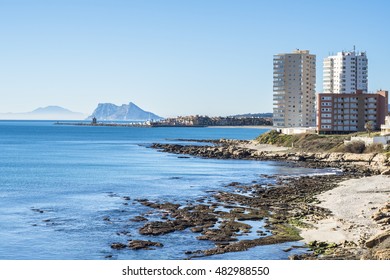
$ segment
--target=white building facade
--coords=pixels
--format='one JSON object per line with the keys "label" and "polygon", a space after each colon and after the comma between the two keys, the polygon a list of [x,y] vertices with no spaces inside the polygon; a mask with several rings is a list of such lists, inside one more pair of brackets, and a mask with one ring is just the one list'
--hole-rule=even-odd
{"label": "white building facade", "polygon": [[368,61],[365,52],[357,52],[354,51],[350,52],[340,52],[336,55],[325,58],[323,64],[323,93],[354,93],[358,90],[360,90],[364,93],[368,92]]}
{"label": "white building facade", "polygon": [[275,127],[311,127],[315,126],[316,119],[315,106],[316,62],[316,56],[312,54],[307,50],[296,50],[291,53],[286,53],[274,55],[273,62],[273,106],[273,122]]}

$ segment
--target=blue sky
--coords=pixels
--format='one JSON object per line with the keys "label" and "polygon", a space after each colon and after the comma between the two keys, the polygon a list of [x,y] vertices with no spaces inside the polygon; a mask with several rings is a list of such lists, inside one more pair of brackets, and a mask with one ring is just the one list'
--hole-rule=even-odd
{"label": "blue sky", "polygon": [[389,25],[390,2],[385,0],[359,1],[329,1],[191,0],[0,0],[0,112],[26,112],[42,106],[57,105],[88,114],[101,102],[120,104],[132,101],[141,107],[166,117],[170,116],[196,114],[223,115],[272,111],[272,60],[275,53],[290,52],[296,48],[309,50],[317,56],[317,92],[322,91],[322,59],[328,55],[339,51],[356,49],[367,51],[369,63],[369,90],[390,89],[389,71],[390,57],[388,53],[390,36]]}

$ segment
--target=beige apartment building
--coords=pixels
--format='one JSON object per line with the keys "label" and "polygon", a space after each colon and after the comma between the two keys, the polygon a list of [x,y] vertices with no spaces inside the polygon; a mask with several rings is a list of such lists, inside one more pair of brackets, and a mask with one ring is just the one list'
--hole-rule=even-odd
{"label": "beige apartment building", "polygon": [[365,131],[365,124],[370,121],[372,121],[376,129],[380,129],[381,125],[385,123],[385,118],[388,113],[388,91],[381,90],[376,93],[365,93],[361,90],[357,90],[354,94],[346,93],[319,93],[317,97],[317,127],[318,133],[323,134],[346,133],[361,131]]}
{"label": "beige apartment building", "polygon": [[307,50],[296,50],[291,53],[286,53],[274,55],[273,60],[273,106],[273,122],[275,127],[306,127],[315,126],[316,117],[315,108],[316,63],[316,56],[312,54]]}

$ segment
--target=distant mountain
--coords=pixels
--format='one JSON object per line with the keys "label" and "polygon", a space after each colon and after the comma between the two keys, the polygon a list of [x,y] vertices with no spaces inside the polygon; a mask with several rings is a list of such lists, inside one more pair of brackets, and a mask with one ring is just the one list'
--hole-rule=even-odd
{"label": "distant mountain", "polygon": [[249,114],[244,114],[234,115],[228,116],[230,117],[241,118],[239,117],[243,118],[241,117],[250,118],[272,118],[273,113],[247,113]]}
{"label": "distant mountain", "polygon": [[85,115],[81,113],[71,111],[62,107],[58,106],[49,106],[45,107],[40,107],[30,112],[20,113],[10,113],[0,114],[0,119],[7,119],[24,120],[22,119],[31,120],[81,120],[85,118]]}
{"label": "distant mountain", "polygon": [[78,114],[67,109],[59,106],[48,106],[43,108],[41,107],[40,107],[36,109],[31,112],[28,113],[31,114]]}
{"label": "distant mountain", "polygon": [[95,117],[99,120],[117,120],[126,121],[130,120],[135,121],[158,120],[163,118],[155,114],[147,111],[145,111],[133,103],[131,101],[128,105],[124,104],[120,106],[110,103],[99,103],[98,106],[94,111],[87,119],[91,119]]}

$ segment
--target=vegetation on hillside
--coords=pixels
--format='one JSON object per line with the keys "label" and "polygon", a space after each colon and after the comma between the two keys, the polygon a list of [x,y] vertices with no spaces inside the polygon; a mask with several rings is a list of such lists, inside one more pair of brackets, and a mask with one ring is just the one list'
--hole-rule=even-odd
{"label": "vegetation on hillside", "polygon": [[382,144],[376,143],[366,146],[364,142],[360,141],[354,141],[347,144],[343,145],[339,147],[334,150],[336,152],[356,153],[377,153],[384,152],[384,148]]}
{"label": "vegetation on hillside", "polygon": [[338,152],[361,153],[374,153],[383,152],[383,145],[379,144],[374,144],[367,146],[365,146],[364,142],[353,142],[348,144],[344,144],[344,140],[349,140],[351,136],[355,136],[357,134],[351,135],[328,135],[306,134],[286,135],[273,130],[259,136],[256,140],[261,144],[271,144],[279,146],[287,147],[306,152]]}
{"label": "vegetation on hillside", "polygon": [[273,130],[261,135],[256,139],[259,143],[264,144],[271,144],[279,146],[288,147],[308,152],[323,152],[331,150],[341,146],[348,137],[336,136],[328,136],[313,134],[304,134],[288,135],[280,133],[274,130]]}

